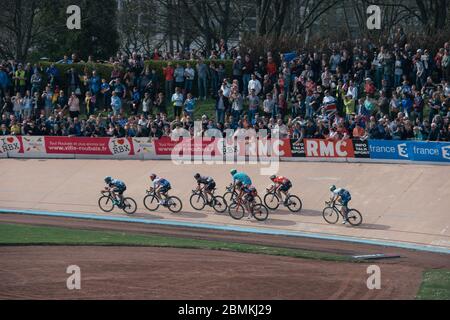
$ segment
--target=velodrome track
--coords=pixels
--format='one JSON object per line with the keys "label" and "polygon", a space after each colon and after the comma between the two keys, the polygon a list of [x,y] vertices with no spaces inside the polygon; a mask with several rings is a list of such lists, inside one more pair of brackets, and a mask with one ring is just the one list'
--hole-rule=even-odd
{"label": "velodrome track", "polygon": [[[133,219],[140,222],[232,230],[285,235],[303,235],[328,239],[341,239],[379,244],[390,244],[446,253],[450,253],[450,168],[446,166],[385,164],[313,163],[281,163],[279,174],[290,177],[294,184],[292,193],[299,195],[304,203],[301,214],[293,215],[284,208],[270,214],[268,222],[262,223],[251,220],[234,221],[226,213],[219,215],[208,209],[203,212],[197,212],[190,207],[189,197],[194,186],[193,174],[197,172],[215,177],[218,187],[218,193],[223,194],[225,186],[230,183],[229,170],[235,167],[248,173],[261,194],[270,183],[267,176],[260,175],[260,165],[235,166],[223,165],[187,165],[177,166],[169,161],[144,161],[86,160],[28,160],[2,159],[0,167],[0,212],[27,212],[35,214],[64,213],[78,216],[128,218],[120,211],[104,215],[97,206],[99,191],[104,187],[103,178],[109,175],[127,182],[127,195],[132,197],[138,202],[138,211]],[[353,199],[350,206],[356,208],[363,214],[364,224],[357,228],[340,225],[328,225],[322,218],[323,202],[329,198],[328,189],[331,183],[351,189]],[[181,214],[170,214],[165,208],[156,213],[148,213],[141,202],[150,183],[148,175],[151,171],[170,180],[173,186],[172,194],[181,197],[184,206]]]}

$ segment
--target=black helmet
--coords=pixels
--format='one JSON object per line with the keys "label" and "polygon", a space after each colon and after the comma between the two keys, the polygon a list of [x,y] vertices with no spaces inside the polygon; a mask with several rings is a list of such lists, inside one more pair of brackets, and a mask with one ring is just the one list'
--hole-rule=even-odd
{"label": "black helmet", "polygon": [[194,176],[195,179],[198,179],[202,176],[198,173],[196,173]]}
{"label": "black helmet", "polygon": [[271,181],[272,179],[272,181],[276,179],[276,175],[272,175],[270,178]]}

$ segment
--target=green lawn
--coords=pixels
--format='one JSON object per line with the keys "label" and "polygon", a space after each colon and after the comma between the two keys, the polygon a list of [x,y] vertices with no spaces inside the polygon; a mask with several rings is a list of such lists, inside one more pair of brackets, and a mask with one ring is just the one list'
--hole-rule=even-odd
{"label": "green lawn", "polygon": [[423,276],[423,280],[418,294],[416,298],[422,300],[450,300],[450,270],[440,269],[433,269],[424,271]]}
{"label": "green lawn", "polygon": [[22,225],[10,224],[0,224],[0,245],[55,245],[112,246],[139,246],[183,248],[213,250],[221,250],[248,253],[293,257],[297,258],[344,262],[351,262],[355,261],[352,257],[321,252],[275,247],[268,247],[260,245],[255,245],[215,241],[199,240],[186,238],[168,237],[152,235],[145,235],[117,232],[109,232],[69,229],[56,227],[46,227]]}

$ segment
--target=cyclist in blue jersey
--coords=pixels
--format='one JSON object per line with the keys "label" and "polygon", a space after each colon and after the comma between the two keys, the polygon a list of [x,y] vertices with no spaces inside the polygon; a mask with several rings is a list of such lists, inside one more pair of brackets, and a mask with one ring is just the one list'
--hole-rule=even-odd
{"label": "cyclist in blue jersey", "polygon": [[152,174],[151,173],[150,178],[153,183],[153,185],[150,189],[150,191],[155,191],[157,195],[161,200],[160,204],[164,206],[167,202],[168,196],[168,191],[171,190],[171,185],[169,181],[163,178],[158,177],[156,174]]}
{"label": "cyclist in blue jersey", "polygon": [[236,172],[238,171],[234,169],[229,173],[231,173],[233,180],[233,186],[235,186],[237,181],[241,181],[244,186],[251,186],[252,184],[252,182],[249,176],[246,174],[242,172]]}
{"label": "cyclist in blue jersey", "polygon": [[342,205],[341,211],[344,217],[343,225],[348,223],[348,214],[347,216],[348,210],[348,203],[349,203],[351,199],[351,195],[349,191],[343,188],[338,188],[334,185],[333,184],[330,188],[331,193],[332,191],[332,196],[331,200],[333,203],[337,201]]}
{"label": "cyclist in blue jersey", "polygon": [[106,191],[112,190],[113,193],[115,197],[114,202],[114,204],[119,206],[120,207],[122,206],[123,202],[123,195],[126,190],[126,186],[124,182],[120,180],[114,179],[113,178],[108,176],[104,179],[105,183],[109,186],[106,189]]}

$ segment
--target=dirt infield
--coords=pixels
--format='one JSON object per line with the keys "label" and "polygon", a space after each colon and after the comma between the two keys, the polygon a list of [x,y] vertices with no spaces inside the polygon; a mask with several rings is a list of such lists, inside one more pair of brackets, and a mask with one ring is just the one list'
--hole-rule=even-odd
{"label": "dirt infield", "polygon": [[[226,240],[238,242],[317,250],[343,254],[383,253],[400,255],[401,258],[362,263],[331,262],[219,251],[162,248],[35,246],[31,247],[11,246],[0,247],[0,299],[221,299],[413,299],[418,291],[423,270],[430,268],[450,268],[450,261],[447,255],[373,246],[277,236],[266,236],[216,231],[205,232],[193,229],[160,227],[123,223],[15,215],[0,215],[0,223],[15,223],[97,230],[120,230],[128,233],[165,235],[213,240]],[[66,267],[74,264],[80,266],[82,273],[82,291],[69,291],[66,287]],[[368,290],[366,286],[367,268],[371,263],[380,266],[382,274],[382,290]]]}
{"label": "dirt infield", "polygon": [[[177,166],[169,161],[58,160],[23,160],[1,159],[0,174],[3,183],[0,189],[0,209],[26,209],[101,214],[97,204],[100,189],[103,185],[103,178],[108,175],[124,180],[128,186],[127,194],[137,200],[139,208],[136,216],[148,219],[173,220],[224,225],[235,225],[349,236],[370,239],[408,242],[450,248],[450,225],[448,215],[450,204],[450,169],[446,166],[374,164],[323,163],[280,163],[279,173],[290,177],[294,183],[293,192],[303,198],[304,210],[300,215],[290,214],[285,208],[272,213],[269,221],[265,223],[232,220],[227,214],[217,215],[210,210],[195,212],[189,205],[190,190],[194,187],[193,174],[197,172],[215,177],[221,194],[230,180],[230,165],[189,165]],[[351,189],[353,199],[350,205],[362,211],[365,223],[357,229],[340,225],[327,225],[321,216],[325,201],[329,196],[328,188],[331,183]],[[164,210],[149,214],[142,206],[144,191],[149,185],[148,174],[151,170],[172,181],[173,187],[172,193],[181,197],[185,206],[181,214],[170,214]],[[250,175],[261,193],[269,183],[268,177],[260,174],[261,165],[235,166]]]}
{"label": "dirt infield", "polygon": [[[0,247],[1,260],[0,299],[234,299],[413,299],[418,290],[421,277],[421,269],[417,267],[408,267],[388,264],[381,266],[384,286],[381,290],[368,290],[366,286],[366,265],[362,264],[321,262],[289,258],[227,252],[161,248],[95,247]],[[74,263],[81,268],[82,286],[80,291],[69,291],[66,286],[66,268]]]}

